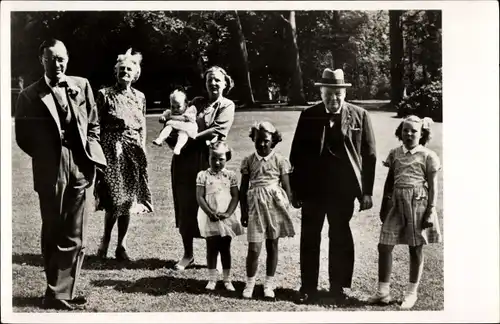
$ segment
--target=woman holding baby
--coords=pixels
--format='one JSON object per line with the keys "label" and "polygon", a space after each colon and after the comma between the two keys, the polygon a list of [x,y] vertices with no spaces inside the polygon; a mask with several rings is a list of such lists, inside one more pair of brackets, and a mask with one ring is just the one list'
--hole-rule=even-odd
{"label": "woman holding baby", "polygon": [[[233,81],[223,68],[213,66],[204,73],[205,84],[207,93],[205,97],[196,97],[187,105],[196,107],[197,113],[195,121],[198,127],[196,135],[189,137],[185,145],[173,155],[171,166],[172,186],[176,225],[181,235],[184,249],[184,255],[174,267],[178,270],[183,270],[194,264],[193,239],[201,237],[198,226],[197,219],[198,206],[196,202],[196,177],[199,171],[207,169],[209,165],[208,160],[208,142],[225,138],[229,132],[234,120],[235,104],[224,96],[233,86]],[[178,132],[173,132],[165,141],[173,148],[176,144]],[[161,123],[168,121],[170,114],[164,114],[160,119]]]}

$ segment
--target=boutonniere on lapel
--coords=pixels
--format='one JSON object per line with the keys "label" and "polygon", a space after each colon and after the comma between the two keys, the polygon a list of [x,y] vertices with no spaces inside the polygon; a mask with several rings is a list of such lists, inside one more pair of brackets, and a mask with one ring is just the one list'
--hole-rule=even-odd
{"label": "boutonniere on lapel", "polygon": [[77,97],[81,90],[79,87],[69,82],[67,81],[69,80],[64,80],[60,82],[59,82],[58,86],[66,88],[66,90],[68,94],[73,100]]}
{"label": "boutonniere on lapel", "polygon": [[69,86],[69,84],[67,88],[68,94],[72,99],[76,99],[76,98],[80,92],[81,91],[79,87],[75,86]]}

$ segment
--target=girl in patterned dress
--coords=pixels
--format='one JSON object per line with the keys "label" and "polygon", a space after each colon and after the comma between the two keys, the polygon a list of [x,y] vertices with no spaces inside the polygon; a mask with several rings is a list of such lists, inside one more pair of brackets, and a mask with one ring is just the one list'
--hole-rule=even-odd
{"label": "girl in patterned dress", "polygon": [[230,248],[232,238],[237,236],[243,234],[243,229],[238,218],[235,213],[238,203],[238,181],[235,173],[225,168],[225,163],[231,159],[231,152],[225,141],[218,141],[210,146],[209,155],[209,160],[210,168],[197,174],[196,185],[196,193],[197,201],[199,206],[197,218],[201,236],[206,238],[207,250],[207,266],[209,273],[209,279],[206,290],[214,290],[216,286],[218,272],[216,268],[218,255],[220,253],[223,270],[223,279],[225,288],[230,291],[236,291],[230,280],[231,258]]}
{"label": "girl in patterned dress", "polygon": [[392,300],[389,289],[392,261],[392,251],[395,244],[405,244],[409,246],[410,260],[409,284],[404,296],[401,309],[409,309],[413,307],[417,299],[417,290],[424,264],[423,245],[442,241],[436,210],[437,192],[438,186],[437,173],[440,169],[440,161],[436,153],[425,147],[431,137],[430,125],[433,121],[429,118],[421,119],[415,116],[407,116],[398,127],[395,134],[402,141],[404,145],[391,150],[384,165],[390,168],[386,184],[387,188],[392,188],[390,195],[390,207],[386,216],[381,215],[382,225],[378,248],[379,252],[379,278],[378,289],[375,295],[368,300],[371,303],[379,303],[388,304]]}
{"label": "girl in patterned dress", "polygon": [[274,298],[274,287],[273,278],[276,270],[278,259],[278,241],[280,237],[293,237],[295,233],[290,213],[292,197],[289,180],[289,175],[291,171],[291,164],[287,159],[273,150],[282,139],[280,134],[270,122],[261,122],[251,127],[250,136],[255,144],[256,152],[243,159],[241,166],[242,178],[240,199],[243,225],[248,227],[248,252],[246,264],[247,280],[243,293],[243,298],[251,298],[254,290],[258,261],[263,241],[266,241],[267,259],[266,279],[264,285],[264,296],[268,298]]}
{"label": "girl in patterned dress", "polygon": [[195,138],[197,134],[198,128],[196,121],[197,111],[196,107],[192,105],[188,107],[186,94],[180,90],[174,90],[170,96],[170,101],[171,109],[165,110],[160,119],[161,121],[165,122],[165,126],[162,130],[157,138],[152,142],[156,145],[161,146],[163,142],[168,138],[172,131],[176,131],[178,134],[176,143],[173,152],[175,155],[179,155],[181,150],[185,145],[189,138]]}

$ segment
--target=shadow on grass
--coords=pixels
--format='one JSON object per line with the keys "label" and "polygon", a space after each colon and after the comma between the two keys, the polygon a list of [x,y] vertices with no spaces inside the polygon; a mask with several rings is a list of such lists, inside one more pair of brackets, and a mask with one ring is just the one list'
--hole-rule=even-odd
{"label": "shadow on grass", "polygon": [[[157,296],[167,295],[170,293],[185,293],[197,295],[204,294],[217,294],[218,296],[239,299],[243,299],[241,295],[246,283],[239,281],[232,281],[236,291],[232,292],[225,290],[222,281],[219,281],[215,291],[211,292],[205,289],[206,281],[189,278],[179,278],[171,276],[161,276],[159,277],[148,277],[142,278],[134,282],[126,280],[98,280],[92,281],[92,284],[99,287],[113,287],[114,289],[123,293],[142,293]],[[327,292],[318,292],[318,298],[311,304],[320,306],[353,307],[367,306],[366,302],[352,297],[344,302],[336,304],[335,300],[329,297]],[[287,288],[275,288],[275,301],[286,301],[294,303],[297,301],[297,291]],[[252,300],[269,301],[273,301],[264,297],[263,292],[263,284],[255,286]]]}
{"label": "shadow on grass", "polygon": [[31,307],[42,308],[43,304],[43,298],[41,297],[28,297],[14,296],[12,299],[12,306],[15,307]]}
{"label": "shadow on grass", "polygon": [[[212,292],[204,289],[208,281],[189,278],[179,278],[171,276],[161,276],[159,277],[148,277],[142,278],[134,282],[126,280],[97,280],[90,282],[94,285],[100,287],[112,287],[116,290],[125,293],[142,293],[156,296],[167,295],[170,293],[185,293],[197,295],[206,294],[216,294],[219,296],[230,298],[242,299],[241,294],[246,284],[241,281],[232,281],[236,291],[232,292],[228,291],[224,288],[222,281],[217,282],[216,290]],[[275,290],[276,300],[295,302],[296,291],[289,289],[279,288]],[[255,287],[253,300],[266,300],[263,296],[263,288],[261,284]]]}
{"label": "shadow on grass", "polygon": [[[109,259],[102,259],[94,255],[85,256],[82,268],[88,270],[109,270],[132,269],[145,269],[149,270],[166,269],[173,269],[176,263],[174,260],[164,260],[156,258],[146,259],[142,259],[127,261],[119,261],[115,259],[107,258]],[[12,263],[15,264],[35,266],[43,267],[43,259],[41,255],[37,254],[14,254],[12,257]],[[198,265],[196,264],[190,268],[197,269],[206,268],[206,265]]]}

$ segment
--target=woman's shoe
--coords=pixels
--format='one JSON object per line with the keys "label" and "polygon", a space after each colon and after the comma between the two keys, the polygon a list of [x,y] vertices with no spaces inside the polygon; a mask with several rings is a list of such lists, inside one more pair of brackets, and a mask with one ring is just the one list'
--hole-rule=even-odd
{"label": "woman's shoe", "polygon": [[105,260],[103,259],[107,259],[107,249],[99,248],[97,251],[96,256],[100,259]]}
{"label": "woman's shoe", "polygon": [[379,291],[377,291],[374,295],[368,298],[367,303],[370,304],[389,304],[392,300],[392,298],[390,294],[389,293],[385,294],[383,294]]}
{"label": "woman's shoe", "polygon": [[117,260],[122,261],[130,261],[130,258],[126,250],[123,246],[119,246],[121,247],[117,247],[115,251],[115,256]]}
{"label": "woman's shoe", "polygon": [[189,267],[190,266],[194,264],[194,258],[189,259],[191,260],[185,261],[186,259],[183,258],[174,266],[175,270],[182,271]]}

